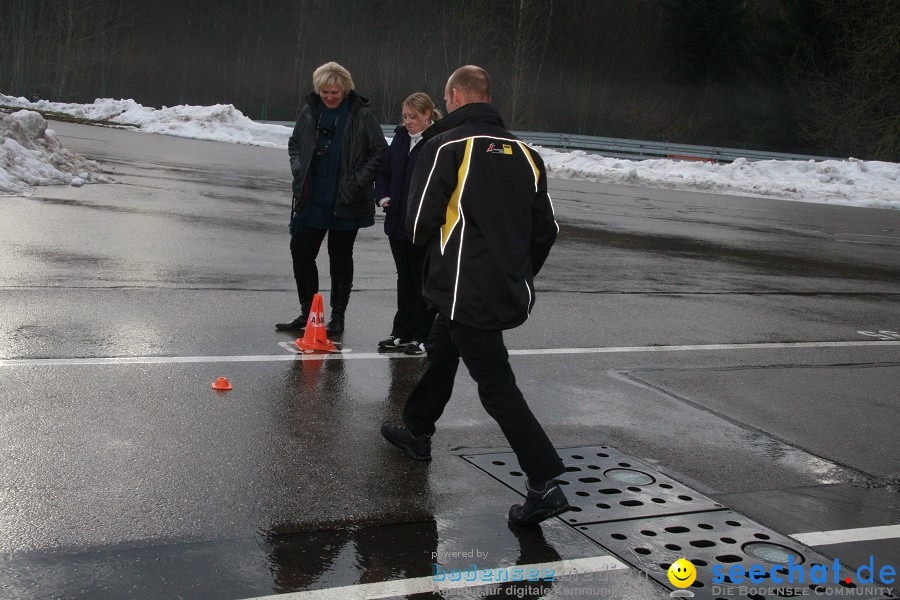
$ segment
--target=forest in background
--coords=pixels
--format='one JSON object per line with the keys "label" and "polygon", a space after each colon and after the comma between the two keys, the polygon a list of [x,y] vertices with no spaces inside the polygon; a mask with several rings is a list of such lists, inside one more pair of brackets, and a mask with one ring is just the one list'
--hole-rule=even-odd
{"label": "forest in background", "polygon": [[494,98],[509,128],[788,151],[900,162],[900,2],[894,0],[229,0],[0,0],[0,93],[65,102],[90,102],[100,97],[131,98],[147,106],[232,104],[253,119],[293,120],[301,97],[310,92],[313,68],[332,59],[350,69],[358,92],[370,100],[381,123],[399,123],[400,103],[412,91],[425,91],[440,103],[447,75],[461,64],[479,64],[492,75]]}

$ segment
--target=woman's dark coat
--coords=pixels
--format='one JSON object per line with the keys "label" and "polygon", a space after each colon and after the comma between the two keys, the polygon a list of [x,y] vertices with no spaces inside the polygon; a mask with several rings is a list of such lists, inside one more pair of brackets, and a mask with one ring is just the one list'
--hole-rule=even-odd
{"label": "woman's dark coat", "polygon": [[398,125],[392,142],[375,180],[375,197],[379,199],[390,196],[390,204],[386,208],[384,226],[385,233],[391,238],[408,242],[408,236],[406,230],[406,209],[411,177],[424,142],[420,142],[410,151],[410,136],[404,125]]}
{"label": "woman's dark coat", "polygon": [[[356,218],[372,216],[375,211],[373,183],[382,160],[388,148],[379,123],[370,110],[368,101],[351,90],[346,99],[349,104],[348,120],[342,143],[341,166],[334,216],[340,218]],[[307,175],[315,150],[315,132],[321,98],[314,92],[306,97],[288,145],[291,169],[293,176],[293,192],[292,217],[307,199],[308,187]]]}

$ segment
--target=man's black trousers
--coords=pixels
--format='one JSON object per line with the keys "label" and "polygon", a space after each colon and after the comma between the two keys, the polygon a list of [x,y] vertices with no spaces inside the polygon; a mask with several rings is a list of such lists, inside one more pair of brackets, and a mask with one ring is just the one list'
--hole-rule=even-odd
{"label": "man's black trousers", "polygon": [[424,375],[410,395],[404,409],[403,420],[413,435],[434,434],[435,426],[451,396],[460,357],[478,386],[479,397],[488,414],[496,420],[518,459],[521,467],[532,485],[538,485],[561,474],[564,470],[563,464],[545,432],[528,407],[516,383],[501,332],[475,329],[452,321],[439,314],[432,328],[427,345],[430,363]]}

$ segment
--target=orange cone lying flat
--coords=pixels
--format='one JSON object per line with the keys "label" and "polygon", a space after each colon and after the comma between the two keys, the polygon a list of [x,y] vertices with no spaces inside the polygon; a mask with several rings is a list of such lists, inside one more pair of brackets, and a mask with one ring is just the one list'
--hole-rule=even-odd
{"label": "orange cone lying flat", "polygon": [[326,326],[324,320],[324,313],[322,296],[317,293],[313,298],[306,328],[303,337],[296,340],[295,345],[301,350],[324,351],[328,352],[336,350],[335,346],[331,341],[327,339]]}
{"label": "orange cone lying flat", "polygon": [[234,389],[230,383],[227,377],[218,377],[216,381],[212,383],[211,387],[215,390],[225,391]]}

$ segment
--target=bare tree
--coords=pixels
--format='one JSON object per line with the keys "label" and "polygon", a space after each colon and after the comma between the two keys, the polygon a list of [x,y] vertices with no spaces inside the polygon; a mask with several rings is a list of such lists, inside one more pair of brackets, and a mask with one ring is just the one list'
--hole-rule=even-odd
{"label": "bare tree", "polygon": [[515,129],[527,124],[532,114],[532,104],[536,82],[540,81],[552,26],[555,5],[553,0],[507,0],[500,3],[501,27],[500,45],[496,48],[498,62],[504,63],[507,68],[500,73],[500,83],[506,94],[504,110],[507,125]]}
{"label": "bare tree", "polygon": [[832,152],[847,153],[860,157],[894,161],[900,160],[900,72],[897,67],[900,62],[900,17],[895,0],[865,0],[848,6],[837,0],[819,0],[819,6],[827,23],[841,32],[833,42],[832,54],[825,62],[820,55],[808,54],[798,59],[794,65],[797,82],[795,92],[800,104],[807,108],[798,114],[804,137],[823,145]]}

